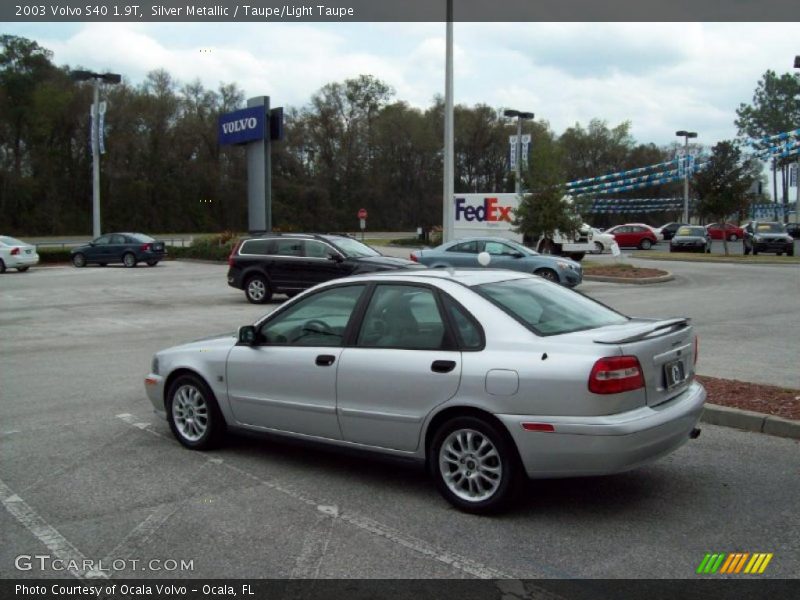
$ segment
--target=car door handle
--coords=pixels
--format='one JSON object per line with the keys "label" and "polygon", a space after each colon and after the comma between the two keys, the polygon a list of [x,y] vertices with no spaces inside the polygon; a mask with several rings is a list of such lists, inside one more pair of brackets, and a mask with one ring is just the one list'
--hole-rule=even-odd
{"label": "car door handle", "polygon": [[431,365],[431,371],[439,373],[447,373],[453,370],[456,366],[456,362],[448,360],[435,360]]}
{"label": "car door handle", "polygon": [[318,355],[316,358],[316,365],[321,366],[328,366],[332,365],[335,361],[335,356],[331,355]]}

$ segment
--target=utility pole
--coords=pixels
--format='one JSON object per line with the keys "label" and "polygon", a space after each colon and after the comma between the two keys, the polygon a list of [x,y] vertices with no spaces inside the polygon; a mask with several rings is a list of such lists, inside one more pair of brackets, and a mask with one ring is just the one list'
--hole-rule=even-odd
{"label": "utility pole", "polygon": [[684,130],[676,131],[676,136],[684,137],[685,141],[684,146],[684,153],[682,158],[684,174],[684,194],[683,223],[689,224],[688,197],[689,196],[688,189],[689,170],[688,167],[688,139],[697,137],[697,133]]}
{"label": "utility pole", "polygon": [[444,123],[443,206],[443,220],[442,243],[447,242],[453,239],[454,233],[455,219],[453,203],[454,189],[454,132],[453,113],[454,109],[453,88],[453,0],[447,0],[446,50]]}

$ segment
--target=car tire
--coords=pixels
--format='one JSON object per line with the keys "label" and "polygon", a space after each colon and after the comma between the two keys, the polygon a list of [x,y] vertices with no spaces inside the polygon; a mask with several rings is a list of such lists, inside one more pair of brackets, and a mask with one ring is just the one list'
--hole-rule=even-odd
{"label": "car tire", "polygon": [[269,302],[272,297],[272,293],[266,277],[257,274],[252,276],[247,279],[244,290],[247,299],[250,303],[257,304],[263,304]]}
{"label": "car tire", "polygon": [[122,257],[122,262],[124,266],[128,268],[132,268],[136,267],[138,261],[137,260],[134,254],[130,252],[126,252]]}
{"label": "car tire", "polygon": [[754,247],[752,250],[752,252],[753,256],[757,256],[758,254],[758,252],[756,248]]}
{"label": "car tire", "polygon": [[786,253],[787,257],[793,257],[794,255],[794,248],[792,247],[788,249]]}
{"label": "car tire", "polygon": [[77,268],[82,268],[86,266],[87,262],[85,255],[81,253],[76,253],[72,258],[73,265]]}
{"label": "car tire", "polygon": [[670,245],[669,250],[670,253],[676,252],[675,251],[672,245]]}
{"label": "car tire", "polygon": [[2,274],[6,272],[6,266],[3,260],[1,258],[0,261],[0,274]]}
{"label": "car tire", "polygon": [[428,453],[429,469],[441,494],[455,507],[469,513],[486,514],[499,512],[508,506],[519,478],[520,469],[517,451],[508,437],[493,424],[474,416],[461,416],[447,421],[438,429],[432,439]]}
{"label": "car tire", "polygon": [[731,234],[729,238],[729,241],[734,242],[738,240],[738,236],[735,234]]}
{"label": "car tire", "polygon": [[640,241],[639,248],[642,250],[649,250],[652,246],[653,245],[651,241],[651,240],[645,238]]}
{"label": "car tire", "polygon": [[594,242],[594,253],[599,254],[601,254],[605,251],[605,247],[599,242]]}
{"label": "car tire", "polygon": [[206,450],[216,447],[224,435],[226,424],[213,393],[203,379],[193,374],[185,374],[178,377],[170,384],[165,404],[169,426],[174,436],[185,447],[196,450]]}
{"label": "car tire", "polygon": [[560,283],[557,273],[554,270],[547,268],[536,269],[533,274],[541,277],[549,281],[556,283]]}
{"label": "car tire", "polygon": [[30,266],[21,266],[23,267],[18,267],[16,268],[18,272],[22,273],[28,271],[29,267]]}
{"label": "car tire", "polygon": [[751,250],[750,248],[745,245],[744,248],[744,255],[746,256],[750,254]]}
{"label": "car tire", "polygon": [[711,248],[707,246],[705,250],[706,255],[711,253]]}
{"label": "car tire", "polygon": [[148,260],[146,263],[147,265],[151,267],[155,267],[159,262],[158,260]]}

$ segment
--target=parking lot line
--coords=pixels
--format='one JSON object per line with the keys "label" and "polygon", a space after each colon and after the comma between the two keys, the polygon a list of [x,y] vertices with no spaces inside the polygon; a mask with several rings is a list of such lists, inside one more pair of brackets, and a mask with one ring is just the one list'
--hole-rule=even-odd
{"label": "parking lot line", "polygon": [[0,479],[0,501],[9,513],[48,549],[58,559],[64,561],[67,570],[75,577],[79,579],[100,578],[108,578],[107,574],[100,570],[82,568],[86,563],[93,564],[91,561],[87,561],[85,556],[57,530],[51,525],[18,495],[11,490],[4,482]]}
{"label": "parking lot line", "polygon": [[[206,461],[231,470],[266,487],[279,492],[326,515],[325,519],[343,522],[375,536],[379,537],[410,550],[416,554],[432,561],[438,562],[471,576],[482,579],[511,579],[510,575],[477,561],[445,550],[420,539],[402,533],[382,523],[350,511],[332,510],[333,504],[314,500],[276,480],[265,480],[222,459],[199,455]],[[149,426],[143,428],[138,418],[128,413],[123,413],[116,416],[121,420],[131,426],[169,441],[173,439],[154,430]],[[324,533],[312,533],[308,544],[324,543]],[[308,568],[310,563],[301,561],[301,568]],[[313,560],[312,549],[309,549],[309,560]]]}

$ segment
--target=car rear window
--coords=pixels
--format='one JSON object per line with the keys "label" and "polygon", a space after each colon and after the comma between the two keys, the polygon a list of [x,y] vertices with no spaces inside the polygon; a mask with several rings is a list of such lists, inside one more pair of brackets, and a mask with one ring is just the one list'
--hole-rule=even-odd
{"label": "car rear window", "polygon": [[677,230],[676,236],[698,236],[702,237],[705,236],[706,230],[701,227],[682,227]]}
{"label": "car rear window", "polygon": [[129,234],[129,237],[138,242],[148,243],[156,241],[155,239],[148,235],[139,233]]}
{"label": "car rear window", "polygon": [[27,245],[26,243],[19,240],[8,236],[0,236],[0,243],[11,246],[22,245]]}
{"label": "car rear window", "polygon": [[628,322],[628,318],[595,301],[568,289],[532,277],[477,285],[471,288],[506,312],[536,334],[546,336],[590,329]]}

